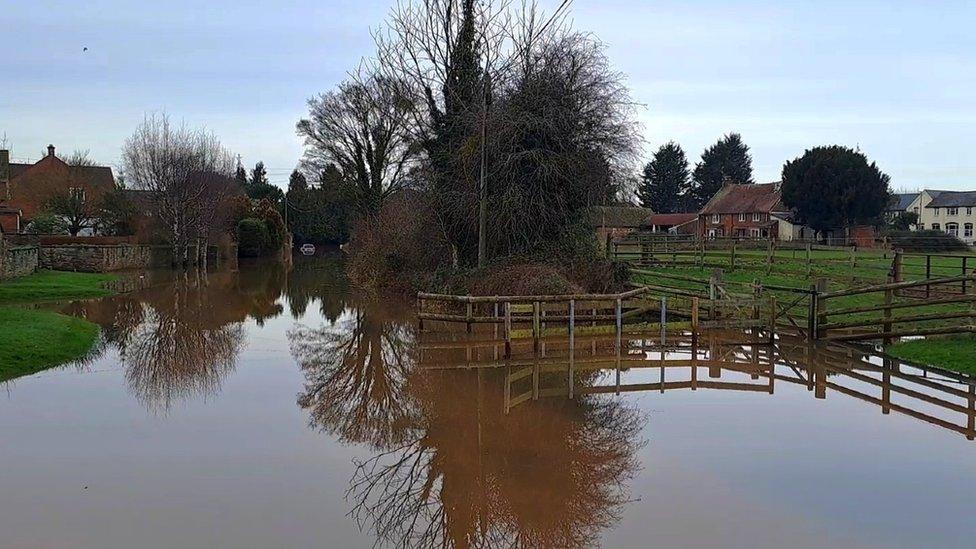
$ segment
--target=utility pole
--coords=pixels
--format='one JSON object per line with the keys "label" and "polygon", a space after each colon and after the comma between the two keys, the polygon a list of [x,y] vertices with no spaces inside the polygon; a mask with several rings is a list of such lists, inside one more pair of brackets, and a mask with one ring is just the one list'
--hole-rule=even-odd
{"label": "utility pole", "polygon": [[486,234],[487,200],[486,161],[487,154],[486,145],[487,131],[488,85],[487,69],[483,77],[481,140],[481,157],[479,191],[479,215],[478,238],[478,268],[484,267],[487,259],[486,254]]}

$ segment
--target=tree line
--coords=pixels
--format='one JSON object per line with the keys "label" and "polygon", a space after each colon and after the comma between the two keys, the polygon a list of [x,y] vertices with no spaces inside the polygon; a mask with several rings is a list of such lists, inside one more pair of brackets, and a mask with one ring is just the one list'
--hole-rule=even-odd
{"label": "tree line", "polygon": [[[783,205],[794,212],[796,221],[812,228],[819,233],[860,224],[879,224],[891,201],[890,177],[860,151],[837,145],[812,148],[796,159],[786,162],[782,170],[781,183]],[[672,141],[661,146],[643,170],[637,193],[642,206],[659,213],[699,212],[725,184],[753,184],[752,159],[748,148],[739,134],[730,133],[703,152],[701,159],[691,171],[682,146]]]}

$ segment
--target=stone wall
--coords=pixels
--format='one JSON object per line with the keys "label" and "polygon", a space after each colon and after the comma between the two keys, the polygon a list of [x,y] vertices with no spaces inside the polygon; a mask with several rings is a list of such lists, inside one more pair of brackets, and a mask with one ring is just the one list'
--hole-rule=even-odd
{"label": "stone wall", "polygon": [[[110,245],[58,244],[58,245],[41,245],[39,257],[40,268],[52,270],[88,272],[110,272],[135,269],[166,268],[172,265],[172,248],[168,246],[127,244]],[[228,261],[232,261],[232,268],[236,268],[236,246],[225,249],[210,245],[207,251],[208,266],[216,267]],[[197,256],[195,247],[191,247],[189,257],[194,260]]]}
{"label": "stone wall", "polygon": [[39,263],[39,248],[35,246],[7,246],[0,240],[0,280],[5,280],[28,275],[33,273],[38,269]]}

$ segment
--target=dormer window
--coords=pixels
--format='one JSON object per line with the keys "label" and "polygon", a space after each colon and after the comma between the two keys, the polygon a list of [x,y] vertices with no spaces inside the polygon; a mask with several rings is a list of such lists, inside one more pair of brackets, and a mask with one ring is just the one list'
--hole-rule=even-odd
{"label": "dormer window", "polygon": [[81,203],[85,203],[85,192],[84,188],[78,187],[70,187],[69,190],[69,194],[72,199],[77,201]]}
{"label": "dormer window", "polygon": [[763,214],[758,212],[754,213],[753,212],[752,220],[755,222],[759,222],[763,220]]}
{"label": "dormer window", "polygon": [[720,224],[721,222],[721,214],[713,214],[712,217],[712,223],[715,224]]}
{"label": "dormer window", "polygon": [[947,215],[950,216],[954,216],[958,215],[958,208],[952,207],[951,207],[947,209]]}
{"label": "dormer window", "polygon": [[744,213],[739,213],[738,216],[738,221],[741,222],[745,222],[746,220],[746,214]]}
{"label": "dormer window", "polygon": [[934,208],[934,216],[939,216],[940,212],[940,209],[938,208]]}

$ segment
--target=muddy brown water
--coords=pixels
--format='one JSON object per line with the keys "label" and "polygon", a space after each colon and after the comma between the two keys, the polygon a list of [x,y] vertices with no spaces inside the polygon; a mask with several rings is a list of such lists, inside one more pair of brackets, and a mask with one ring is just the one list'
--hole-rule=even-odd
{"label": "muddy brown water", "polygon": [[663,349],[653,334],[626,337],[619,367],[612,340],[579,337],[571,355],[565,339],[552,338],[538,354],[518,346],[511,361],[502,360],[490,334],[419,333],[408,305],[360,296],[344,282],[338,259],[299,258],[291,270],[268,264],[242,265],[240,271],[184,276],[156,272],[131,281],[133,292],[108,299],[67,304],[62,309],[101,324],[105,342],[94,358],[0,385],[0,548],[273,548],[402,546],[499,547],[975,547],[976,397],[973,379],[887,361],[847,347],[815,348],[783,335],[771,346],[743,334],[718,334],[695,341],[673,336]]}

